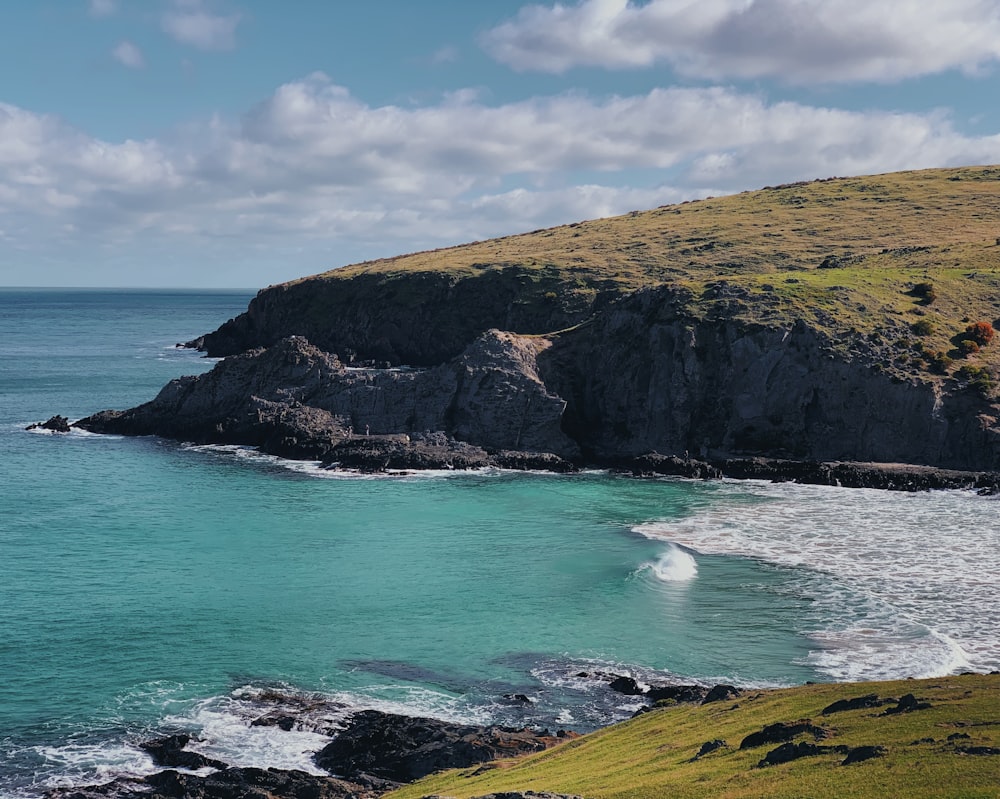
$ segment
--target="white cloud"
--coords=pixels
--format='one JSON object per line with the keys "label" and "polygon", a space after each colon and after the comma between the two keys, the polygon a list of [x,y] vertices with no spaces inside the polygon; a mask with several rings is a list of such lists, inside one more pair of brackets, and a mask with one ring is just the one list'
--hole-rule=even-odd
{"label": "white cloud", "polygon": [[[327,267],[352,259],[481,238],[667,203],[696,196],[800,179],[960,164],[1000,162],[1000,136],[967,137],[955,131],[946,116],[879,112],[866,113],[780,102],[728,89],[659,89],[643,95],[598,100],[582,95],[560,95],[495,106],[484,105],[473,93],[457,93],[435,105],[415,108],[367,105],[318,74],[282,86],[239,120],[212,119],[159,140],[108,142],[93,138],[55,118],[0,103],[0,223],[10,246],[31,248],[58,241],[174,241],[179,246],[223,246],[279,248],[311,242],[338,249],[325,260]],[[637,175],[647,188],[628,188]]]}
{"label": "white cloud", "polygon": [[89,5],[89,11],[91,15],[96,17],[113,15],[117,9],[117,5],[116,0],[90,0]]}
{"label": "white cloud", "polygon": [[232,50],[235,46],[235,31],[241,19],[241,14],[223,15],[209,12],[199,0],[175,0],[173,8],[164,14],[161,21],[162,29],[178,42],[206,51],[219,50]]}
{"label": "white cloud", "polygon": [[946,2],[919,2],[915,0],[651,0],[641,5],[629,0],[584,0],[576,5],[524,6],[514,19],[486,33],[481,42],[495,58],[517,69],[560,73],[580,65],[620,69],[667,64],[687,75],[711,78],[775,78],[792,83],[824,83],[854,81],[891,81],[955,69],[973,73],[1000,60],[1000,4],[995,0],[950,0]]}
{"label": "white cloud", "polygon": [[438,64],[449,64],[458,61],[459,57],[459,52],[457,48],[449,45],[441,48],[431,55],[431,63]]}
{"label": "white cloud", "polygon": [[145,67],[145,61],[142,52],[139,47],[127,40],[122,40],[112,51],[112,56],[120,63],[127,67],[134,69],[139,69]]}

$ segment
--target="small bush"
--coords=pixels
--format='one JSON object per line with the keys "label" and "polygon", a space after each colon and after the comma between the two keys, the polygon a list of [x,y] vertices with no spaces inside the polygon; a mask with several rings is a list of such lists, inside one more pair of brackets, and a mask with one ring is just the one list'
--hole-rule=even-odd
{"label": "small bush", "polygon": [[931,335],[934,331],[934,325],[930,320],[922,319],[913,324],[911,327],[913,333],[919,336],[924,336]]}
{"label": "small bush", "polygon": [[948,368],[952,365],[953,361],[944,351],[936,351],[924,354],[924,359],[930,371],[939,374],[943,374],[947,373]]}
{"label": "small bush", "polygon": [[986,368],[969,365],[963,365],[956,373],[956,377],[968,382],[968,387],[972,389],[977,390],[984,394],[989,393],[993,388],[992,376]]}
{"label": "small bush", "polygon": [[934,302],[937,297],[936,291],[934,285],[929,282],[922,282],[916,284],[910,292],[913,296],[920,298],[923,304],[928,305]]}
{"label": "small bush", "polygon": [[964,337],[966,340],[970,340],[981,346],[985,346],[991,342],[995,335],[995,331],[992,325],[988,322],[980,321],[971,324],[967,326]]}
{"label": "small bush", "polygon": [[970,339],[962,339],[958,345],[959,349],[963,355],[967,356],[978,352],[980,348],[976,342]]}

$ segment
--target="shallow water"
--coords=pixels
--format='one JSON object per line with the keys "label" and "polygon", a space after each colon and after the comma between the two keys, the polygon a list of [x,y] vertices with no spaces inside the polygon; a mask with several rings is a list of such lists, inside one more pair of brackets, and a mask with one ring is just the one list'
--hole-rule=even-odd
{"label": "shallow water", "polygon": [[[897,677],[1000,668],[1000,639],[995,628],[1000,580],[996,501],[958,492],[912,495],[756,483],[638,480],[597,473],[569,476],[483,472],[371,478],[325,472],[231,447],[193,447],[157,439],[27,433],[22,427],[58,412],[72,417],[148,400],[171,377],[210,368],[211,363],[172,344],[208,331],[246,307],[246,293],[0,291],[0,432],[3,488],[0,539],[0,796],[33,796],[56,784],[80,784],[153,769],[134,743],[166,730],[187,729],[203,736],[202,750],[237,764],[310,768],[309,755],[327,739],[309,729],[289,732],[249,725],[281,696],[294,704],[306,695],[338,701],[344,709],[326,709],[322,726],[361,706],[451,718],[589,729],[629,715],[637,704],[608,690],[599,673],[630,673],[640,679],[783,685],[811,680]],[[528,707],[503,699],[514,692],[533,698]]]}

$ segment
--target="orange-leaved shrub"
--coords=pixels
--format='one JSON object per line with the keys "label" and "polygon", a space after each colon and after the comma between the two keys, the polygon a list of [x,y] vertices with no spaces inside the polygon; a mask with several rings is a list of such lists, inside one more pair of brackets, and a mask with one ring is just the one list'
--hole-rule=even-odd
{"label": "orange-leaved shrub", "polygon": [[964,338],[972,341],[981,347],[987,345],[992,341],[995,335],[995,331],[990,322],[980,321],[968,325],[965,332]]}

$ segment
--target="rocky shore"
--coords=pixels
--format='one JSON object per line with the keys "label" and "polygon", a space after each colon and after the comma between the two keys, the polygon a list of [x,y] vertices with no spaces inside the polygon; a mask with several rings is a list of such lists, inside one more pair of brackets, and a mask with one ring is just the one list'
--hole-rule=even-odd
{"label": "rocky shore", "polygon": [[[581,736],[573,731],[469,725],[363,709],[350,717],[342,729],[330,730],[333,739],[312,757],[317,767],[329,775],[310,774],[303,771],[268,768],[236,767],[193,750],[199,741],[183,732],[138,744],[162,770],[145,777],[122,777],[100,785],[56,789],[46,793],[46,799],[294,799],[376,799],[387,792],[441,770],[477,766],[484,770],[494,767],[491,762],[537,752]],[[687,703],[702,704],[734,698],[742,692],[732,686],[669,685],[645,686],[628,676],[598,673],[581,675],[607,685],[608,690],[644,700],[640,714],[657,705]],[[282,696],[282,711],[277,714],[266,710],[250,722],[252,726],[277,726],[284,730],[312,728],[318,710],[316,699],[302,705],[301,717],[288,707],[287,697]],[[559,799],[555,794],[504,794],[501,799]]]}
{"label": "rocky shore", "polygon": [[[75,422],[73,426],[97,433],[161,436],[188,442],[247,445],[284,458],[320,461],[324,467],[372,472],[489,467],[570,472],[583,467],[607,468],[639,476],[670,475],[699,479],[746,478],[911,491],[947,488],[973,489],[988,493],[1000,490],[1000,473],[994,468],[972,468],[979,464],[993,466],[997,455],[966,440],[961,468],[904,461],[890,463],[837,458],[825,459],[756,454],[703,445],[696,458],[683,444],[698,433],[683,438],[659,417],[670,409],[636,409],[631,427],[600,414],[585,424],[578,399],[572,402],[552,388],[563,375],[546,359],[559,343],[543,337],[527,337],[491,330],[481,336],[458,357],[431,368],[351,367],[297,335],[223,360],[205,374],[174,379],[152,401],[125,411],[103,411]],[[685,391],[663,386],[663,396],[646,386],[648,402],[680,401]],[[812,446],[814,453],[850,451],[872,452],[875,441],[866,439],[865,446]],[[57,416],[37,426],[56,431],[68,430],[67,420]],[[634,389],[622,384],[619,401],[629,403]],[[895,443],[880,449],[888,454],[901,454]],[[993,436],[990,428],[980,428],[976,436]],[[647,431],[640,436],[633,428],[640,423]]]}

